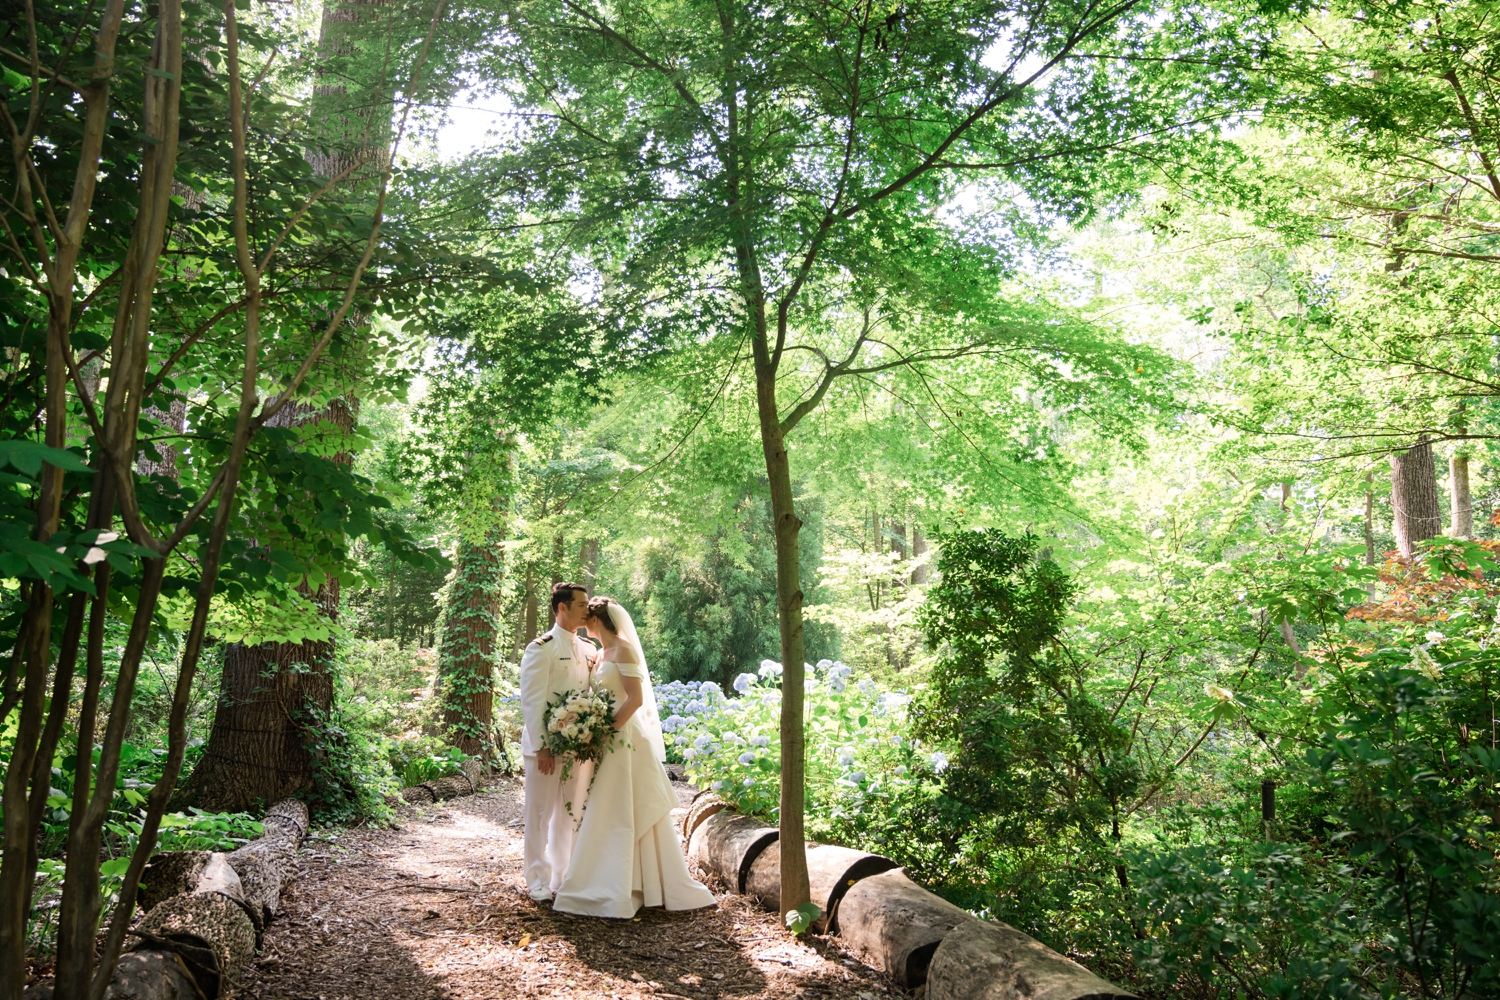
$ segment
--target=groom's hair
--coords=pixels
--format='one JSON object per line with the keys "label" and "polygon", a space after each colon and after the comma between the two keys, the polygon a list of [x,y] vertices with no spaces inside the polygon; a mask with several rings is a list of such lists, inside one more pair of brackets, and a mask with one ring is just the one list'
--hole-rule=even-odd
{"label": "groom's hair", "polygon": [[611,604],[615,603],[611,598],[603,596],[597,596],[589,600],[588,609],[589,618],[601,622],[613,634],[619,634],[607,609]]}
{"label": "groom's hair", "polygon": [[560,582],[553,585],[551,593],[551,606],[554,617],[560,607],[569,604],[573,601],[575,592],[581,592],[587,594],[587,588],[579,584],[567,582]]}

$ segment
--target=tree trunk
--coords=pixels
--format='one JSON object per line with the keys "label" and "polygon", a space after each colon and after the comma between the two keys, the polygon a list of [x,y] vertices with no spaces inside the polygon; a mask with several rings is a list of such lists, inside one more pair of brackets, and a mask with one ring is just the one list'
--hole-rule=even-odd
{"label": "tree trunk", "polygon": [[552,557],[551,582],[553,586],[563,581],[565,576],[564,565],[565,551],[563,535],[559,534],[554,536]]}
{"label": "tree trunk", "polygon": [[[173,802],[178,807],[189,805],[212,811],[244,812],[296,794],[314,785],[313,757],[306,744],[333,704],[332,660],[335,646],[331,640],[307,640],[299,643],[275,642],[250,647],[237,642],[227,647],[214,721],[204,754]],[[288,404],[268,424],[291,427],[327,418],[348,434],[354,428],[354,409],[340,399],[320,411],[303,404]],[[340,595],[338,581],[330,579],[313,594],[303,589],[327,618],[337,620]],[[352,463],[352,455],[340,453],[335,460]]]}
{"label": "tree trunk", "polygon": [[804,640],[798,542],[802,524],[795,511],[789,457],[786,450],[776,402],[776,370],[768,349],[764,311],[760,313],[753,342],[759,422],[773,515],[777,574],[777,598],[781,640],[782,690],[780,733],[782,759],[778,822],[783,848],[781,858],[781,912],[785,914],[805,904],[811,899],[805,852],[804,802],[805,743],[804,738]]}
{"label": "tree trunk", "polygon": [[[914,560],[919,559],[928,552],[928,546],[925,537],[919,528],[914,525],[912,532],[912,554]],[[929,574],[926,562],[920,562],[911,572],[910,582],[914,585],[925,585],[928,581]]]}
{"label": "tree trunk", "polygon": [[[307,641],[299,644],[271,643],[253,647],[238,643],[227,646],[213,725],[204,755],[182,788],[178,805],[188,804],[211,811],[256,811],[263,803],[294,796],[313,785],[312,757],[307,746],[309,730],[332,705],[333,684],[329,666],[334,644],[329,641]],[[337,585],[319,590],[319,604],[330,596],[336,607]]]}
{"label": "tree trunk", "polygon": [[536,590],[535,569],[533,564],[528,563],[527,570],[525,599],[524,603],[525,639],[521,647],[535,639],[538,633],[538,600]]}
{"label": "tree trunk", "polygon": [[1373,473],[1367,473],[1366,480],[1364,525],[1364,538],[1366,550],[1366,565],[1375,565],[1377,556],[1373,529],[1374,525],[1373,517],[1374,509]]}
{"label": "tree trunk", "polygon": [[1394,532],[1398,548],[1404,558],[1412,558],[1417,543],[1438,536],[1442,529],[1442,515],[1430,442],[1423,439],[1404,452],[1391,454],[1392,478],[1392,497],[1394,512]]}
{"label": "tree trunk", "polygon": [[599,539],[590,537],[583,540],[580,549],[580,561],[582,582],[591,596],[595,594],[597,579],[600,545]]}
{"label": "tree trunk", "polygon": [[1469,476],[1469,461],[1467,456],[1455,454],[1450,458],[1451,537],[1471,539],[1473,535],[1473,515]]}
{"label": "tree trunk", "polygon": [[453,744],[468,754],[489,757],[498,749],[492,746],[494,681],[501,626],[504,524],[502,520],[477,541],[461,539],[455,559],[455,573],[448,593],[447,617],[442,634],[439,668],[445,693],[443,722]]}
{"label": "tree trunk", "polygon": [[[177,459],[178,449],[176,445],[158,441],[153,443],[160,461],[151,459],[146,451],[141,451],[137,458],[137,473],[142,476],[162,475],[174,480],[178,479]],[[186,428],[186,398],[174,395],[166,412],[155,406],[144,407],[143,412],[144,416],[180,435]]]}

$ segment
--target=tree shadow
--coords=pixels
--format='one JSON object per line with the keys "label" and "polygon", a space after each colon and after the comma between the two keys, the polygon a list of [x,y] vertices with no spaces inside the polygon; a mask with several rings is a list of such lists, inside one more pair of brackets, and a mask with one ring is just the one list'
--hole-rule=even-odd
{"label": "tree shadow", "polygon": [[644,909],[635,920],[612,920],[552,914],[559,932],[573,944],[579,962],[607,976],[642,983],[657,992],[706,999],[760,993],[769,981],[728,936],[733,930],[722,921],[726,914],[713,910],[671,912],[659,909]]}

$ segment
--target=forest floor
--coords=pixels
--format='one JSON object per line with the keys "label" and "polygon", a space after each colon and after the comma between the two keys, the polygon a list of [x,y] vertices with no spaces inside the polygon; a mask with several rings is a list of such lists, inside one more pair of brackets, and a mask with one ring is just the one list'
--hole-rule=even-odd
{"label": "forest floor", "polygon": [[890,979],[843,952],[834,938],[791,939],[772,913],[695,873],[715,890],[717,909],[674,913],[645,909],[634,921],[571,917],[529,899],[522,873],[522,795],[518,781],[495,778],[487,791],[409,813],[394,828],[316,832],[303,848],[300,876],[283,896],[283,912],[267,927],[262,954],[231,992],[239,1000],[446,1000],[525,997],[676,998],[683,1000],[882,1000],[902,994]]}

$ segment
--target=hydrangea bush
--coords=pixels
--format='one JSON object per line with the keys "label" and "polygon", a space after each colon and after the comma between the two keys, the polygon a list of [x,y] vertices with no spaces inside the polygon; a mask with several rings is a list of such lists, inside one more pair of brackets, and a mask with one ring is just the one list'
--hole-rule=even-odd
{"label": "hydrangea bush", "polygon": [[[851,668],[839,661],[823,660],[806,668],[805,690],[806,774],[806,810],[810,835],[822,836],[873,810],[880,811],[947,767],[947,757],[924,747],[909,737],[907,709],[911,697],[904,691],[884,689],[869,678],[855,679]],[[733,802],[740,811],[775,821],[779,797],[781,682],[783,670],[780,663],[765,659],[757,672],[741,673],[732,684],[736,697],[728,697],[717,685],[674,682],[657,688],[670,757],[685,764],[692,780]]]}

